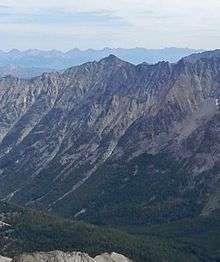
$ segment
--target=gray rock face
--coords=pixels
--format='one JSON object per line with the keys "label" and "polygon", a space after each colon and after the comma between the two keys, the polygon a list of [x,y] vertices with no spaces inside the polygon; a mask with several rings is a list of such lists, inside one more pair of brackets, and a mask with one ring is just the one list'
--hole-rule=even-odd
{"label": "gray rock face", "polygon": [[114,253],[114,252],[110,254],[106,253],[96,256],[94,259],[96,262],[131,262],[133,261],[120,254]]}
{"label": "gray rock face", "polygon": [[[143,194],[137,201],[144,206],[153,205],[152,199],[159,199],[163,191],[165,204],[170,206],[189,201],[191,196],[200,213],[208,213],[219,208],[219,179],[220,139],[219,112],[215,102],[215,96],[220,86],[220,59],[214,56],[192,62],[181,60],[174,65],[164,61],[154,65],[142,64],[136,66],[121,60],[112,55],[107,58],[68,69],[63,74],[55,73],[47,74],[28,80],[7,77],[0,80],[0,198],[20,204],[45,210],[83,218],[96,206],[99,210],[107,209],[107,205],[113,201],[113,197],[103,185],[115,183],[113,187],[119,192],[136,190],[131,184],[131,180],[140,181],[141,166],[136,165],[123,177],[108,174],[111,169],[122,163],[126,163],[145,153],[156,157],[162,153],[167,155],[173,160],[169,161],[178,164],[183,173],[180,178],[173,176],[161,181],[167,170],[159,168],[164,161],[158,160],[157,165],[150,164],[146,169],[152,173],[141,178],[148,190],[157,184],[153,193],[145,195],[146,188],[141,189]],[[174,192],[167,193],[164,181],[169,181],[169,186],[173,185]],[[101,175],[100,168],[109,163],[111,167]],[[120,201],[127,201],[128,197],[124,195]],[[161,175],[152,177],[152,184],[150,178],[153,173]],[[106,199],[105,203],[100,199]]]}
{"label": "gray rock face", "polygon": [[[11,261],[14,262],[46,262],[44,261],[51,262],[132,262],[131,260],[122,255],[115,253],[110,254],[106,253],[95,257],[94,259],[90,257],[86,254],[85,253],[77,252],[65,253],[61,251],[54,251],[50,252],[37,252],[29,254],[24,254],[16,257]],[[8,262],[3,260],[2,260],[1,262]]]}
{"label": "gray rock face", "polygon": [[37,252],[29,254],[24,254],[16,257],[11,261],[16,262],[46,262],[44,261],[51,262],[94,262],[96,261],[87,255],[87,254],[79,252],[65,253],[61,251],[52,251],[50,252]]}
{"label": "gray rock face", "polygon": [[0,256],[0,262],[10,262],[12,259],[6,257]]}

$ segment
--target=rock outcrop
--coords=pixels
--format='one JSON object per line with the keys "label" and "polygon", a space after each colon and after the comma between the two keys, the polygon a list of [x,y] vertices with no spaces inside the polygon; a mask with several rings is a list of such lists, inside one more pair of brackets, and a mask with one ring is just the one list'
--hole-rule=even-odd
{"label": "rock outcrop", "polygon": [[[93,259],[88,255],[84,253],[78,252],[65,253],[61,251],[53,251],[51,252],[37,252],[28,254],[24,254],[16,257],[11,261],[14,262],[132,262],[131,260],[122,255],[116,253],[108,254],[109,253],[102,254],[98,256]],[[7,260],[3,260],[0,262],[8,262]]]}
{"label": "rock outcrop", "polygon": [[1,256],[0,257],[0,262],[9,262],[13,259],[5,257]]}
{"label": "rock outcrop", "polygon": [[16,257],[11,261],[14,262],[46,262],[44,261],[51,262],[95,262],[95,260],[90,257],[86,254],[85,253],[77,252],[65,253],[61,251],[53,251],[49,252],[37,252],[28,254],[24,254]]}
{"label": "rock outcrop", "polygon": [[105,253],[97,256],[93,259],[97,262],[131,262],[133,261],[120,254],[114,252],[110,254],[109,253]]}

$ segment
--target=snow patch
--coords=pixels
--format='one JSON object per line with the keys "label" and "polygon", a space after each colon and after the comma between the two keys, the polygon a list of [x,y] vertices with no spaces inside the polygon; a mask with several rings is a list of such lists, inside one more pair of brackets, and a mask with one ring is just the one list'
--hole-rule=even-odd
{"label": "snow patch", "polygon": [[74,215],[74,218],[76,218],[85,213],[86,211],[86,209],[83,209],[81,210]]}
{"label": "snow patch", "polygon": [[4,222],[0,221],[0,228],[7,227],[9,227],[12,226]]}

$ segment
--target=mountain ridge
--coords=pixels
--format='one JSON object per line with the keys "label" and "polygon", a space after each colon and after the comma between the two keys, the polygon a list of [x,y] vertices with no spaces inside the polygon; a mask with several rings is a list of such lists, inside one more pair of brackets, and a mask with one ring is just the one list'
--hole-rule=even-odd
{"label": "mountain ridge", "polygon": [[[219,59],[200,59],[194,64],[183,59],[175,64],[161,62],[154,65],[143,64],[134,65],[119,59],[112,55],[100,61],[88,63],[68,69],[62,73],[47,73],[28,81],[10,78],[1,79],[0,83],[2,110],[0,155],[1,183],[5,186],[0,188],[0,195],[2,199],[73,217],[80,213],[79,219],[84,219],[97,223],[107,223],[109,214],[115,216],[115,224],[123,222],[126,216],[130,217],[132,210],[138,215],[125,223],[148,223],[154,219],[158,222],[200,215],[210,199],[214,210],[218,208],[218,201],[210,198],[218,199],[218,189],[213,181],[218,181],[218,137],[219,114],[213,96],[219,89]],[[150,191],[148,195],[143,187],[130,203],[133,207],[128,211],[127,198],[131,191],[136,189],[140,182]],[[114,194],[127,205],[122,208],[113,205],[115,199]],[[205,134],[209,134],[209,145],[206,150],[202,147],[205,142]],[[161,215],[154,210],[153,205],[165,208]],[[151,179],[158,186],[150,190]],[[169,214],[165,212],[171,210],[175,206],[176,210]],[[162,173],[166,175],[167,182],[163,181]],[[106,185],[113,183],[110,192]],[[188,141],[197,141],[201,149],[195,144]],[[93,214],[94,207],[101,212]],[[145,209],[153,216],[146,216]],[[160,202],[161,195],[164,195],[164,201]],[[183,174],[177,175],[182,168]],[[152,172],[141,171],[143,168]],[[167,167],[162,164],[167,161]],[[212,137],[216,138],[215,145]],[[126,189],[120,190],[121,185]],[[130,171],[134,178],[130,178]]]}

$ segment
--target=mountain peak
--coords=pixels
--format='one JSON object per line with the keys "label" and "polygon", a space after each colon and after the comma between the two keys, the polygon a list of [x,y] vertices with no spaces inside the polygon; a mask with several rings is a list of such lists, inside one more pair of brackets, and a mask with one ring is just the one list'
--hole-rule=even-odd
{"label": "mountain peak", "polygon": [[117,56],[113,55],[115,54],[111,54],[106,58],[111,59],[118,59]]}
{"label": "mountain peak", "polygon": [[110,55],[100,60],[101,63],[123,63],[121,62],[125,63],[126,63],[126,62],[122,60],[118,57],[112,54],[110,54]]}

